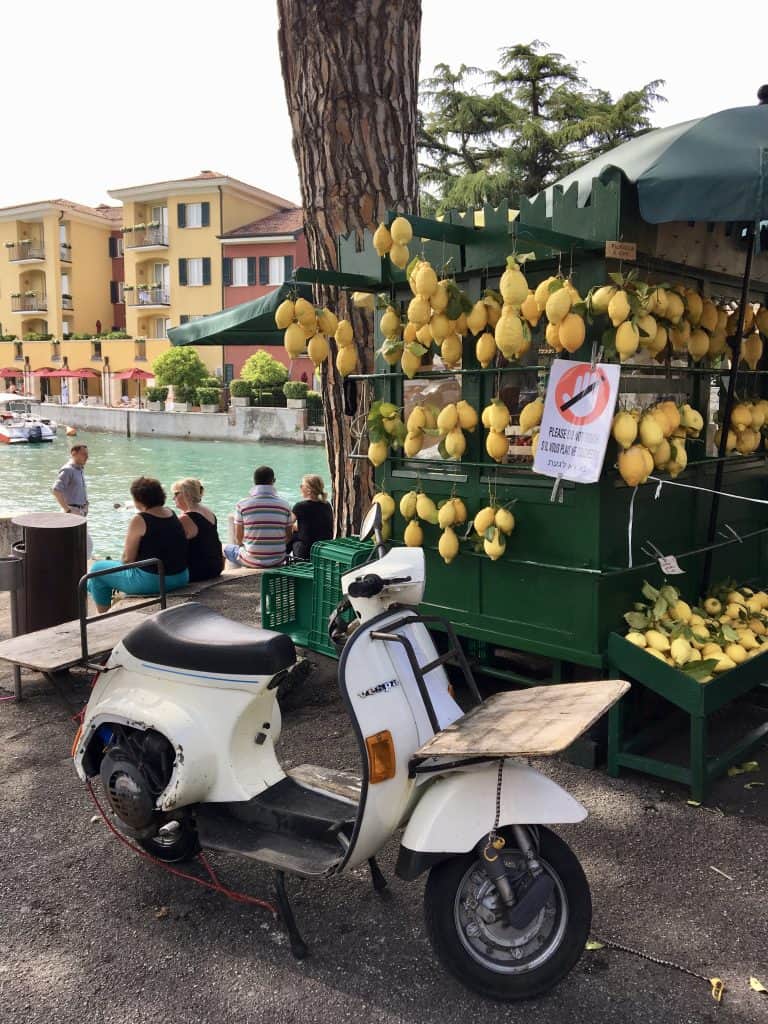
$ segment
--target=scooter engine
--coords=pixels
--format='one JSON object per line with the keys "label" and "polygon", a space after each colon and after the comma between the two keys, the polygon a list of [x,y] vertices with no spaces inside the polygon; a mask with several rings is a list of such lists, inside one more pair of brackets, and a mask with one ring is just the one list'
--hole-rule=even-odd
{"label": "scooter engine", "polygon": [[166,818],[154,808],[157,798],[170,780],[175,757],[173,747],[163,735],[155,731],[143,731],[114,727],[110,743],[105,750],[101,762],[99,774],[106,797],[124,832],[137,838],[153,835]]}

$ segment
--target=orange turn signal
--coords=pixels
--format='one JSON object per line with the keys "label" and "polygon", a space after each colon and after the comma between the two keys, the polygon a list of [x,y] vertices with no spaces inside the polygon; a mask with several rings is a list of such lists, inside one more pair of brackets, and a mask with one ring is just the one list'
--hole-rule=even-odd
{"label": "orange turn signal", "polygon": [[396,760],[394,743],[389,729],[366,737],[365,742],[368,755],[369,767],[369,784],[375,784],[393,778],[396,772]]}
{"label": "orange turn signal", "polygon": [[71,757],[75,758],[74,757],[77,751],[83,731],[82,723],[78,728],[73,741],[71,751]]}

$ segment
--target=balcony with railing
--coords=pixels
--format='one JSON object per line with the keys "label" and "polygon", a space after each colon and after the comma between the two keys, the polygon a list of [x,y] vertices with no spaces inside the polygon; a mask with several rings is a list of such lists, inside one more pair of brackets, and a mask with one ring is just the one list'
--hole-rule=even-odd
{"label": "balcony with railing", "polygon": [[124,248],[133,249],[140,249],[146,251],[168,249],[168,230],[166,225],[150,225],[145,227],[135,227],[131,230],[124,229]]}
{"label": "balcony with railing", "polygon": [[11,306],[12,312],[25,313],[31,313],[46,312],[48,308],[47,299],[45,296],[39,293],[26,293],[22,294],[16,294],[11,296]]}
{"label": "balcony with railing", "polygon": [[164,307],[170,305],[170,293],[161,286],[138,286],[135,288],[126,288],[124,292],[125,301],[128,306],[137,307]]}
{"label": "balcony with railing", "polygon": [[60,261],[65,262],[72,263],[71,247],[70,243],[60,243],[59,247]]}
{"label": "balcony with railing", "polygon": [[37,263],[44,262],[46,257],[44,243],[40,240],[23,240],[16,243],[7,243],[6,247],[8,251],[10,261],[17,263]]}

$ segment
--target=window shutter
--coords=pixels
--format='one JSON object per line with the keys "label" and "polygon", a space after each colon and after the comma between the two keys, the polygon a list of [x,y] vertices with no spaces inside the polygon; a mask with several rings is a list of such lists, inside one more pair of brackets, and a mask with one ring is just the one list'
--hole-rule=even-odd
{"label": "window shutter", "polygon": [[184,228],[186,225],[186,204],[180,202],[177,206],[177,223],[179,228]]}
{"label": "window shutter", "polygon": [[266,256],[259,256],[259,284],[264,285],[269,283],[269,258]]}
{"label": "window shutter", "polygon": [[187,260],[184,258],[180,258],[178,262],[179,284],[181,286],[187,286]]}
{"label": "window shutter", "polygon": [[116,258],[118,254],[117,247],[117,238],[113,237],[108,238],[109,252],[109,256],[112,258]]}
{"label": "window shutter", "polygon": [[119,302],[119,293],[118,282],[114,281],[110,281],[110,299],[111,303],[115,304]]}
{"label": "window shutter", "polygon": [[202,285],[211,285],[211,257],[203,257],[202,262]]}
{"label": "window shutter", "polygon": [[284,280],[288,280],[292,277],[293,273],[293,255],[288,255],[284,257]]}
{"label": "window shutter", "polygon": [[225,257],[222,262],[223,286],[229,286],[232,284],[232,259]]}
{"label": "window shutter", "polygon": [[202,227],[208,227],[210,224],[210,202],[201,202],[201,223]]}
{"label": "window shutter", "polygon": [[247,257],[247,284],[250,286],[257,284],[257,262],[255,257]]}

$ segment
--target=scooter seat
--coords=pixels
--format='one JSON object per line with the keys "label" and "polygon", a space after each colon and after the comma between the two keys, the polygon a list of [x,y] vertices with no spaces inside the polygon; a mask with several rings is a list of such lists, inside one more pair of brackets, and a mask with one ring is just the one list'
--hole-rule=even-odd
{"label": "scooter seat", "polygon": [[163,610],[148,618],[126,634],[122,643],[131,655],[146,662],[175,668],[222,674],[254,676],[271,676],[295,663],[296,657],[293,641],[289,636],[237,623],[199,603],[188,603]]}

